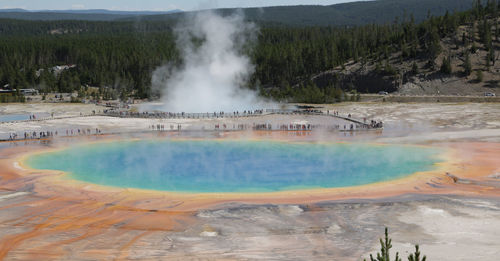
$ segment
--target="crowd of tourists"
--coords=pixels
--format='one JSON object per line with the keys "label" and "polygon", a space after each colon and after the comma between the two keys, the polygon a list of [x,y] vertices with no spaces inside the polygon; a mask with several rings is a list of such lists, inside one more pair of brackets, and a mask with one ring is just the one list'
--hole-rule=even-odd
{"label": "crowd of tourists", "polygon": [[[207,118],[233,118],[257,115],[263,115],[265,110],[260,109],[258,110],[250,110],[227,112],[222,111],[210,113],[188,113],[182,112],[178,113],[168,112],[141,112],[119,111],[103,111],[110,115],[116,115],[122,117],[153,118],[167,119],[182,118],[194,119]],[[341,118],[348,119],[354,123],[341,126],[339,125],[330,126],[329,129],[348,130],[383,128],[383,123],[374,121],[373,120],[368,124],[365,117],[362,123],[352,119],[352,115],[349,113],[342,116],[339,111],[332,110],[334,111],[327,110],[325,114]],[[278,124],[278,130],[309,130],[322,127],[323,126],[317,125],[313,126],[309,125],[283,124]],[[255,124],[249,125],[240,124],[231,126],[235,129],[241,130],[248,129],[260,130],[267,129],[274,129],[266,124]],[[163,125],[159,124],[150,126],[150,129],[158,131],[162,131],[169,130]],[[231,127],[226,124],[214,124],[214,130],[227,129],[231,129]],[[304,110],[299,112],[312,113],[311,112],[324,114],[324,111],[314,110]],[[180,130],[181,126],[170,125],[170,130]],[[281,113],[284,111],[278,110],[267,110],[276,113]],[[300,111],[293,111],[293,113],[297,113]]]}
{"label": "crowd of tourists", "polygon": [[[267,123],[253,123],[249,124],[243,123],[238,124],[220,123],[213,124],[212,127],[201,126],[202,130],[270,130],[293,131],[306,131],[316,129],[324,129],[344,131],[353,131],[363,129],[375,129],[383,127],[383,122],[371,120],[368,123],[366,118],[363,118],[363,122],[353,119],[351,114],[342,114],[346,116],[341,116],[340,111],[334,111],[327,110],[325,115],[329,115],[345,119],[352,122],[344,125],[336,124],[332,125],[324,124],[308,124],[286,123],[275,124]],[[240,117],[252,115],[262,115],[265,110],[254,110],[234,111],[229,113],[224,111],[209,113],[193,113],[147,112],[122,112],[103,110],[107,114],[117,114],[124,117],[164,118],[223,118]],[[60,133],[57,131],[27,131],[18,136],[18,133],[9,133],[9,140],[36,139],[40,139],[49,138],[57,136],[71,136],[94,135],[101,134],[101,129],[80,128],[76,129],[70,129],[64,130]],[[182,124],[169,124],[168,126],[159,123],[149,125],[149,129],[155,131],[182,131]],[[38,116],[30,115],[30,120],[36,120]],[[96,111],[92,111],[94,116]],[[325,112],[319,112],[324,114]],[[53,113],[50,115],[53,117]]]}
{"label": "crowd of tourists", "polygon": [[[248,130],[270,130],[293,131],[307,131],[317,129],[337,130],[344,131],[353,131],[363,129],[368,129],[374,126],[381,126],[382,123],[373,121],[373,126],[371,125],[351,123],[342,125],[338,124],[331,125],[313,124],[298,124],[294,123],[286,124],[257,123],[247,124],[239,124],[217,123],[213,125],[212,124],[213,128],[205,128],[205,126],[200,127],[203,130]],[[182,124],[170,124],[167,128],[165,124],[153,124],[149,125],[149,129],[155,131],[182,131]]]}
{"label": "crowd of tourists", "polygon": [[104,113],[110,115],[115,115],[121,117],[149,118],[162,118],[166,119],[179,118],[194,118],[192,119],[201,118],[211,118],[238,117],[242,117],[256,115],[260,115],[264,113],[264,110],[260,109],[258,110],[254,110],[234,111],[229,113],[224,111],[209,113],[191,113],[181,112],[177,113],[169,112],[139,112],[121,111],[105,110]]}
{"label": "crowd of tourists", "polygon": [[16,140],[20,140],[41,139],[50,138],[60,136],[64,136],[68,137],[75,136],[80,136],[97,135],[102,134],[102,130],[98,128],[93,129],[87,128],[86,129],[82,128],[78,128],[76,129],[66,129],[65,132],[61,133],[57,130],[53,131],[26,131],[21,134],[23,135],[18,135],[18,133],[9,133],[9,140],[13,141]]}
{"label": "crowd of tourists", "polygon": [[[159,131],[166,131],[165,124],[153,124],[148,127],[152,130]],[[175,127],[179,132],[182,128],[182,126],[181,124],[173,125],[175,124],[170,124],[170,130],[175,130]]]}

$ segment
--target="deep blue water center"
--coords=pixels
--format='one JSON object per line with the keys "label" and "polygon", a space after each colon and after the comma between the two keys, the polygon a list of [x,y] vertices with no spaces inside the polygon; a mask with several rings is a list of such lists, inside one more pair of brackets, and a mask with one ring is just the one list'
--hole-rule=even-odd
{"label": "deep blue water center", "polygon": [[111,186],[181,192],[264,192],[316,188],[347,187],[395,179],[420,171],[426,171],[434,168],[439,152],[435,149],[410,146],[355,144],[332,144],[294,143],[271,141],[239,141],[189,140],[185,141],[165,140],[143,140],[92,144],[73,147],[60,151],[41,154],[28,158],[26,163],[33,168],[67,171],[70,178],[92,183]]}

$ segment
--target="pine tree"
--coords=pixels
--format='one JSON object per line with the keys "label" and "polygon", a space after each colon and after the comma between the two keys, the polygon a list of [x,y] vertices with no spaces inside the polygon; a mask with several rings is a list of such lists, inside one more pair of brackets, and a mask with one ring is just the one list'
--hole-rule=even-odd
{"label": "pine tree", "polygon": [[[391,261],[389,251],[391,247],[392,249],[392,241],[388,236],[388,230],[386,226],[385,231],[385,238],[384,240],[380,239],[381,250],[380,253],[377,253],[377,257],[375,259],[371,253],[370,255],[370,261]],[[419,245],[415,245],[415,253],[413,253],[408,256],[408,260],[411,261],[426,261],[426,256],[424,255],[421,259],[421,254],[419,249]],[[394,261],[401,261],[403,260],[399,257],[399,253],[396,253],[396,255]],[[366,261],[366,259],[363,260]]]}
{"label": "pine tree", "polygon": [[492,47],[492,37],[490,24],[489,24],[487,19],[483,19],[483,24],[481,28],[480,33],[481,40],[483,44],[485,49],[489,51]]}
{"label": "pine tree", "polygon": [[476,75],[476,81],[478,82],[482,82],[483,80],[483,74],[481,70],[477,70]]}
{"label": "pine tree", "polygon": [[469,54],[466,54],[465,60],[464,63],[464,73],[467,77],[468,76],[472,73],[472,67]]}
{"label": "pine tree", "polygon": [[[388,237],[388,229],[386,226],[385,231],[385,239],[380,239],[381,250],[380,253],[377,253],[377,259],[373,258],[372,254],[370,254],[370,261],[390,261],[390,248],[392,248],[392,241],[393,240]],[[396,255],[394,261],[402,261],[400,257],[399,258],[399,253],[396,253]]]}
{"label": "pine tree", "polygon": [[450,74],[452,73],[451,62],[451,58],[449,57],[444,57],[442,61],[442,65],[441,66],[440,71],[445,74]]}
{"label": "pine tree", "polygon": [[476,18],[482,17],[483,13],[483,9],[482,7],[481,0],[476,0],[474,8],[474,10]]}
{"label": "pine tree", "polygon": [[492,47],[489,51],[488,56],[487,54],[487,59],[491,62],[492,62],[493,67],[495,64],[495,51]]}
{"label": "pine tree", "polygon": [[411,72],[414,76],[415,75],[419,73],[419,71],[418,66],[416,62],[413,62]]}
{"label": "pine tree", "polygon": [[426,261],[426,256],[424,255],[421,260],[420,258],[420,254],[421,254],[419,250],[419,245],[415,245],[415,252],[414,254],[410,254],[410,256],[408,256],[408,260],[411,261]]}

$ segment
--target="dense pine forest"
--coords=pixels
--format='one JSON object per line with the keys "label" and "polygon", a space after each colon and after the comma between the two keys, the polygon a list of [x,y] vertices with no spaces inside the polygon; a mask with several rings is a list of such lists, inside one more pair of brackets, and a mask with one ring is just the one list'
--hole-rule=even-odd
{"label": "dense pine forest", "polygon": [[[42,93],[79,91],[81,97],[90,95],[88,91],[89,87],[98,87],[98,95],[107,99],[122,97],[153,98],[155,94],[151,92],[151,76],[154,69],[166,63],[181,64],[182,60],[176,47],[172,21],[115,21],[107,22],[85,21],[26,21],[5,19],[0,21],[0,87],[16,89],[36,88]],[[345,99],[344,92],[365,90],[332,81],[325,87],[319,87],[309,80],[311,76],[351,62],[377,61],[380,65],[379,74],[397,74],[396,69],[384,62],[394,53],[400,53],[401,59],[414,59],[427,60],[430,66],[435,66],[434,61],[441,51],[440,40],[448,35],[456,33],[457,28],[461,25],[479,22],[478,33],[483,45],[496,57],[492,41],[498,40],[500,32],[497,21],[499,4],[496,0],[489,0],[484,4],[478,0],[471,10],[460,12],[450,12],[438,17],[430,16],[424,21],[418,24],[411,14],[395,19],[393,23],[379,25],[375,24],[351,27],[313,26],[298,27],[275,24],[261,24],[256,42],[247,52],[256,66],[254,74],[248,87],[260,90],[264,94],[280,100],[303,102],[333,102]],[[62,65],[77,65],[71,68],[59,70],[53,68]],[[379,91],[367,89],[368,92]]]}

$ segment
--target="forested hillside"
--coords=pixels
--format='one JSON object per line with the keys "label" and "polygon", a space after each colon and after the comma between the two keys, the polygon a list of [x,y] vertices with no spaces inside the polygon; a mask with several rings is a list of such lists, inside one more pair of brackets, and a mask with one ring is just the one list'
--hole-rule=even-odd
{"label": "forested hillside", "polygon": [[37,20],[51,21],[60,20],[74,20],[97,21],[109,21],[125,19],[136,19],[142,17],[142,16],[166,14],[181,12],[181,10],[161,11],[117,11],[100,9],[80,10],[39,10],[33,11],[21,9],[0,9],[0,18],[8,19]]}
{"label": "forested hillside", "polygon": [[[306,102],[328,102],[342,99],[344,91],[375,92],[381,90],[376,86],[357,86],[355,81],[345,82],[334,78],[321,85],[309,79],[321,73],[335,69],[341,71],[348,63],[375,64],[375,74],[392,77],[401,73],[394,65],[396,60],[402,63],[423,62],[430,68],[438,69],[435,61],[443,51],[441,41],[457,33],[461,25],[477,24],[477,41],[482,43],[480,47],[489,53],[490,61],[494,63],[495,51],[498,41],[498,4],[496,0],[489,0],[485,6],[477,5],[469,11],[450,13],[437,17],[430,17],[422,23],[417,23],[411,14],[399,19],[397,23],[350,27],[310,26],[306,27],[267,25],[261,27],[256,44],[248,53],[257,67],[249,85],[275,98]],[[5,85],[17,89],[33,87],[43,92],[59,92],[82,91],[81,85],[100,87],[100,95],[108,98],[132,96],[143,98],[151,97],[151,74],[155,68],[167,63],[181,64],[182,60],[178,54],[170,22],[161,21],[133,22],[46,21],[36,22],[13,20],[2,20],[0,26],[0,87]],[[53,66],[75,64],[75,68],[54,73]],[[460,43],[464,45],[476,41],[476,32]]]}
{"label": "forested hillside", "polygon": [[[498,13],[499,4],[495,1],[488,1],[485,6],[478,4],[472,9],[464,12],[448,13],[440,17],[431,17],[418,25],[412,19],[402,20],[400,24],[363,26],[344,29],[332,28],[272,29],[260,39],[260,49],[269,52],[256,52],[257,66],[256,80],[261,80],[264,85],[265,93],[277,99],[286,99],[293,96],[293,101],[321,103],[341,100],[343,96],[339,89],[344,92],[361,93],[376,93],[380,91],[396,92],[402,87],[426,88],[426,82],[438,81],[428,85],[433,88],[434,92],[415,92],[419,94],[439,94],[437,85],[443,85],[447,78],[453,77],[454,86],[467,89],[474,84],[476,88],[475,93],[480,93],[491,90],[481,90],[482,86],[496,88],[500,79],[497,62],[500,36]],[[458,90],[447,90],[446,94],[458,94],[467,95],[471,93]],[[410,94],[414,92],[404,92]]]}
{"label": "forested hillside", "polygon": [[[290,26],[349,26],[375,24],[393,23],[397,17],[400,19],[409,18],[410,14],[413,15],[415,22],[420,22],[431,16],[440,16],[445,14],[446,12],[463,11],[470,9],[475,0],[377,0],[375,1],[364,1],[345,3],[326,6],[312,5],[290,6],[282,6],[258,8],[245,8],[241,10],[247,19],[259,23],[269,23],[280,24]],[[142,17],[143,20],[174,20],[185,14],[176,13],[178,14],[160,15],[155,15]],[[217,12],[227,15],[235,12],[235,9],[218,9]]]}
{"label": "forested hillside", "polygon": [[[290,6],[282,6],[255,8],[244,8],[240,10],[248,20],[258,23],[271,23],[296,26],[347,26],[373,24],[392,23],[396,17],[402,18],[413,14],[415,21],[420,22],[424,20],[430,15],[437,16],[444,15],[446,11],[463,11],[469,9],[475,0],[376,0],[374,1],[363,1],[337,4],[326,6],[312,5]],[[31,12],[21,9],[13,10],[0,10],[0,18],[31,20],[75,20],[98,21],[115,21],[119,20],[140,21],[170,21],[179,19],[186,14],[176,10],[169,12],[120,12],[104,10],[47,10]],[[230,8],[226,9],[216,9],[215,11],[225,15],[235,13],[237,9]]]}

